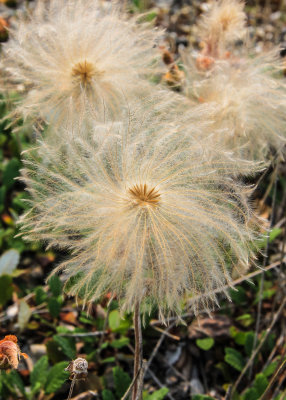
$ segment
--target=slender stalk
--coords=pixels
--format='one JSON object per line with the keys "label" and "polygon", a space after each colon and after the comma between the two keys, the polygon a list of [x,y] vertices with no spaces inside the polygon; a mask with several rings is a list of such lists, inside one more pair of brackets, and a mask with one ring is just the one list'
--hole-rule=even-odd
{"label": "slender stalk", "polygon": [[132,393],[132,400],[136,400],[137,398],[141,399],[142,395],[137,390],[143,387],[140,384],[140,380],[142,379],[142,375],[139,371],[141,370],[143,361],[143,347],[141,323],[140,314],[140,304],[139,302],[135,305],[134,318],[134,322],[135,342],[134,365],[134,377],[138,377],[137,378],[134,383]]}
{"label": "slender stalk", "polygon": [[68,398],[67,400],[70,400],[72,395],[76,379],[76,376],[74,376],[72,380],[69,393]]}

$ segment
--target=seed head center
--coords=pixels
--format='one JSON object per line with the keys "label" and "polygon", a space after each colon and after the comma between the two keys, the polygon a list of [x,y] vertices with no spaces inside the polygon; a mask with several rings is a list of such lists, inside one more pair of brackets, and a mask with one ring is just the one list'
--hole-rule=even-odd
{"label": "seed head center", "polygon": [[81,83],[86,85],[86,84],[90,83],[90,82],[94,76],[98,75],[102,75],[102,73],[95,68],[93,64],[85,60],[80,62],[79,62],[73,66],[72,71],[72,75],[75,79],[79,79]]}
{"label": "seed head center", "polygon": [[135,184],[135,185],[128,189],[128,191],[131,196],[131,197],[135,204],[142,207],[150,205],[155,206],[157,205],[160,199],[160,194],[156,188],[154,187],[148,187],[147,184]]}

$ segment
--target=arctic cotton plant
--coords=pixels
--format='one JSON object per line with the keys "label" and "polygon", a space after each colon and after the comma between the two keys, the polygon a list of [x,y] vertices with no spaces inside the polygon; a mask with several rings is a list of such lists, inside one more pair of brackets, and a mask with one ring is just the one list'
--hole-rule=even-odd
{"label": "arctic cotton plant", "polygon": [[[133,311],[137,304],[142,304],[142,311],[150,311],[154,305],[163,321],[169,311],[181,315],[183,302],[191,296],[207,295],[193,304],[195,311],[208,310],[215,297],[211,293],[216,289],[223,289],[225,284],[231,285],[233,271],[241,276],[248,267],[252,255],[251,244],[254,234],[248,223],[251,213],[245,198],[244,188],[217,170],[221,170],[221,161],[217,166],[206,158],[202,146],[195,145],[188,137],[180,134],[179,129],[168,124],[159,127],[155,136],[143,121],[128,119],[117,125],[117,133],[107,126],[102,144],[93,146],[92,140],[82,139],[67,149],[68,156],[60,162],[53,146],[42,143],[38,149],[27,154],[23,178],[31,195],[32,209],[21,219],[24,236],[31,240],[43,240],[51,246],[72,251],[69,259],[61,263],[54,272],[63,271],[67,293],[83,298],[85,302],[91,302],[110,292],[118,298],[121,310]],[[45,162],[38,161],[38,154],[42,155]],[[227,165],[225,160],[223,170],[227,172]],[[232,162],[229,166],[230,173],[233,167]]]}
{"label": "arctic cotton plant", "polygon": [[40,117],[50,123],[60,123],[84,121],[90,118],[103,119],[106,114],[115,115],[120,113],[121,102],[127,98],[144,96],[150,90],[149,83],[142,78],[156,68],[156,45],[161,32],[138,22],[138,17],[131,17],[122,11],[118,3],[104,4],[98,0],[54,0],[44,1],[38,0],[34,10],[29,17],[25,15],[20,16],[15,27],[10,28],[10,41],[3,46],[2,63],[2,73],[7,75],[2,83],[2,89],[16,90],[20,83],[25,89],[25,93],[16,105],[16,113],[26,118],[36,119]]}

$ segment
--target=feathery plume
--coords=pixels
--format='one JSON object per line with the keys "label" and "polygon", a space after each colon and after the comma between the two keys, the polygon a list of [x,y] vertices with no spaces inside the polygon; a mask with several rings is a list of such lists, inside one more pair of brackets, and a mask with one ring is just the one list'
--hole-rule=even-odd
{"label": "feathery plume", "polygon": [[115,114],[120,111],[121,103],[126,99],[149,91],[149,83],[141,79],[155,68],[157,50],[155,48],[160,32],[138,22],[138,17],[129,17],[122,12],[118,3],[104,4],[98,0],[51,0],[47,1],[37,1],[34,11],[30,16],[20,16],[16,26],[10,28],[10,41],[3,46],[2,71],[10,78],[3,85],[15,90],[19,84],[24,86],[26,92],[16,105],[16,112],[24,117],[41,118],[50,122],[82,121],[87,117],[104,118],[106,114]]}
{"label": "feathery plume", "polygon": [[[67,293],[81,297],[87,302],[93,301],[110,292],[117,297],[122,310],[132,311],[135,304],[142,303],[143,310],[150,310],[153,305],[157,307],[162,320],[168,310],[180,314],[182,304],[187,297],[206,294],[202,301],[196,301],[193,306],[195,311],[208,309],[215,296],[209,293],[232,282],[232,273],[243,274],[252,255],[250,248],[253,234],[247,223],[250,213],[242,188],[218,170],[227,171],[226,162],[209,162],[204,156],[203,146],[195,145],[187,135],[181,135],[178,128],[170,124],[155,126],[132,118],[116,124],[116,130],[105,124],[101,129],[106,131],[101,142],[83,139],[80,134],[60,162],[54,147],[44,143],[34,152],[28,153],[23,178],[31,195],[32,209],[21,219],[23,234],[27,239],[47,241],[52,246],[72,251],[70,258],[59,265],[54,272],[62,271],[66,282],[65,288]],[[42,163],[38,158],[38,153],[42,155]]]}
{"label": "feathery plume", "polygon": [[209,117],[213,122],[211,129],[212,140],[225,148],[233,151],[236,156],[250,160],[266,161],[270,149],[282,152],[282,147],[286,139],[285,129],[286,117],[286,85],[279,75],[282,70],[282,62],[279,58],[279,53],[277,48],[257,56],[236,58],[232,57],[228,60],[219,60],[209,72],[193,77],[193,62],[191,56],[186,54],[183,55],[186,73],[186,94],[191,100],[206,106],[209,111]]}
{"label": "feathery plume", "polygon": [[244,2],[236,0],[218,0],[211,3],[210,8],[200,19],[198,25],[198,31],[199,35],[203,41],[204,46],[203,55],[204,55],[203,59],[206,61],[208,57],[216,58],[225,57],[225,53],[227,49],[227,44],[232,44],[235,40],[244,38],[246,34],[246,15],[244,11]]}

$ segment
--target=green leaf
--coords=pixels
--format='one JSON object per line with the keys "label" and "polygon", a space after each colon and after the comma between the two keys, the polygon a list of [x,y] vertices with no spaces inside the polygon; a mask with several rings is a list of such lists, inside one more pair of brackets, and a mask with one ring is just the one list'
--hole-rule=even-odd
{"label": "green leaf", "polygon": [[13,185],[15,181],[14,178],[18,177],[19,175],[19,169],[21,164],[20,163],[18,159],[14,158],[12,158],[5,166],[3,171],[2,180],[2,184],[8,189],[10,189]]}
{"label": "green leaf", "polygon": [[244,345],[245,343],[246,337],[246,333],[238,330],[236,327],[232,326],[230,328],[230,334],[231,336],[234,340],[236,344],[240,345]]}
{"label": "green leaf", "polygon": [[118,398],[121,398],[124,394],[128,388],[131,382],[131,378],[129,376],[126,372],[124,372],[122,368],[118,366],[117,366],[112,369],[113,373],[113,377],[115,389],[115,392]]}
{"label": "green leaf", "polygon": [[245,341],[244,345],[245,353],[249,356],[251,356],[253,349],[254,344],[254,340],[255,336],[253,331],[252,331],[245,333]]}
{"label": "green leaf", "polygon": [[198,394],[193,396],[192,395],[192,400],[214,400],[214,398],[207,395]]}
{"label": "green leaf", "polygon": [[251,325],[254,321],[253,317],[249,314],[248,315],[247,313],[242,315],[235,319],[240,322],[242,326],[247,327]]}
{"label": "green leaf", "polygon": [[118,310],[114,310],[109,313],[108,321],[109,319],[109,325],[110,329],[114,332],[122,333],[123,334],[127,332],[130,327],[131,324],[130,323],[127,319],[122,319]]}
{"label": "green leaf", "polygon": [[42,287],[41,288],[40,286],[35,289],[35,300],[37,305],[39,305],[46,301],[47,299],[47,295],[45,291],[44,291]]}
{"label": "green leaf", "polygon": [[26,398],[25,388],[22,380],[19,374],[16,370],[12,370],[9,374],[4,375],[4,379],[3,382],[9,390],[13,393],[15,393],[17,390],[18,389],[22,395]]}
{"label": "green leaf", "polygon": [[5,206],[6,188],[6,187],[2,185],[0,188],[0,212],[2,212],[4,210]]}
{"label": "green leaf", "polygon": [[274,361],[276,362],[273,362],[265,368],[263,372],[264,376],[268,377],[272,375],[275,371],[277,367],[278,363],[278,361]]}
{"label": "green leaf", "polygon": [[[48,357],[46,356],[42,356],[37,362],[34,366],[33,370],[31,373],[30,379],[32,391],[35,393],[45,386],[48,374],[48,369],[49,365],[48,362]],[[38,387],[38,390],[36,390],[36,387]]]}
{"label": "green leaf", "polygon": [[[269,236],[269,243],[273,242],[277,237],[281,234],[282,230],[281,228],[273,228],[270,233]],[[267,236],[266,238],[265,236],[264,238],[257,240],[256,244],[259,249],[261,249],[266,248],[268,240]]]}
{"label": "green leaf", "polygon": [[61,304],[59,300],[57,298],[53,297],[49,299],[48,304],[48,308],[50,313],[52,317],[57,318],[59,316],[61,308]]}
{"label": "green leaf", "polygon": [[210,338],[197,339],[196,342],[197,346],[201,349],[206,351],[211,349],[213,347],[214,343],[214,339],[209,337]]}
{"label": "green leaf", "polygon": [[62,284],[58,276],[59,275],[53,275],[48,281],[49,286],[51,291],[53,295],[53,296],[57,297],[62,294]]}
{"label": "green leaf", "polygon": [[225,349],[225,353],[226,353],[224,358],[226,362],[234,368],[239,371],[243,371],[242,370],[245,364],[245,362],[243,357],[240,353],[240,352],[234,349],[228,347],[226,348]]}
{"label": "green leaf", "polygon": [[0,258],[0,276],[5,275],[11,275],[15,269],[16,269],[19,263],[20,257],[20,255],[18,251],[14,249],[7,250],[9,251],[4,252]]}
{"label": "green leaf", "polygon": [[144,395],[144,400],[163,400],[168,393],[169,391],[169,389],[165,387],[162,387],[162,388],[154,392],[150,395],[149,394],[145,397]]}
{"label": "green leaf", "polygon": [[116,400],[111,391],[107,389],[104,389],[101,394],[102,394],[102,399],[105,400]]}
{"label": "green leaf", "polygon": [[129,344],[130,340],[130,339],[126,337],[122,337],[122,338],[115,340],[113,340],[110,344],[113,348],[117,348],[118,349],[123,347]]}
{"label": "green leaf", "polygon": [[257,392],[259,396],[259,397],[263,394],[266,389],[268,385],[268,381],[266,377],[265,377],[263,373],[260,373],[256,375],[253,387]]}
{"label": "green leaf", "polygon": [[254,388],[249,388],[251,389],[247,389],[242,398],[242,400],[258,400],[260,396],[259,396],[257,392]]}
{"label": "green leaf", "polygon": [[241,286],[237,286],[236,290],[231,288],[229,292],[231,297],[235,304],[239,305],[246,302],[247,301],[246,290],[242,287]]}
{"label": "green leaf", "polygon": [[11,276],[7,275],[4,275],[0,277],[0,305],[4,306],[12,297],[13,290],[12,285],[12,280]]}
{"label": "green leaf", "polygon": [[65,355],[70,359],[74,359],[76,356],[75,340],[72,338],[65,337],[56,335],[55,334],[54,339],[59,345]]}
{"label": "green leaf", "polygon": [[48,394],[55,393],[63,384],[69,377],[69,372],[64,369],[68,366],[68,362],[60,362],[51,368],[48,374],[47,378],[47,382],[45,386],[45,393]]}

